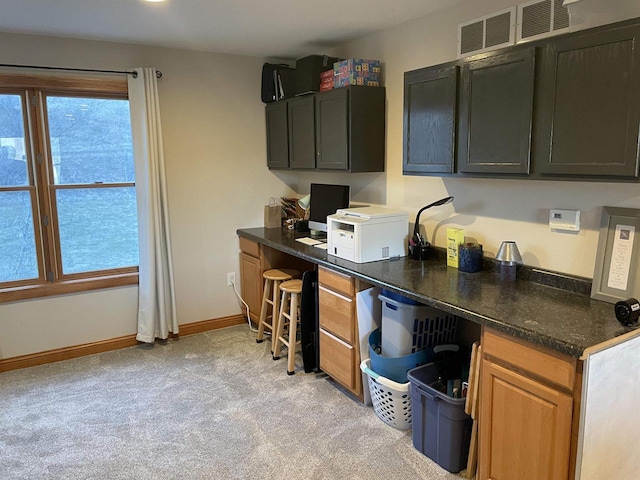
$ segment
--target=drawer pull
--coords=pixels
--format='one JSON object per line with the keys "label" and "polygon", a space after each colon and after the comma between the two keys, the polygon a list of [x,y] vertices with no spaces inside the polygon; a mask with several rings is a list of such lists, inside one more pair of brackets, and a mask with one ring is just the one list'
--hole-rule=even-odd
{"label": "drawer pull", "polygon": [[353,300],[350,298],[345,296],[326,288],[321,285],[320,284],[319,289],[326,292],[330,294],[338,297],[342,299],[347,302],[351,302]]}

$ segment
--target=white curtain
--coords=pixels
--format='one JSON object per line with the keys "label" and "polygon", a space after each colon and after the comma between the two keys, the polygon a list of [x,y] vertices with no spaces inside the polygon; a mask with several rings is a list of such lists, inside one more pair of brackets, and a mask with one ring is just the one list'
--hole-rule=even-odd
{"label": "white curtain", "polygon": [[128,84],[134,151],[139,237],[139,295],[137,341],[152,343],[157,338],[166,339],[170,332],[178,334],[170,235],[164,153],[156,75],[155,68],[136,68],[137,76],[128,75]]}

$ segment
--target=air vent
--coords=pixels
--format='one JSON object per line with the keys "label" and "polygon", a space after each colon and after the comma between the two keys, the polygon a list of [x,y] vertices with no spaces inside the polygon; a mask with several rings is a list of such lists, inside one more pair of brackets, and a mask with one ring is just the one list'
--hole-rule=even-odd
{"label": "air vent", "polygon": [[569,31],[569,16],[567,8],[563,6],[563,0],[535,0],[518,5],[517,43],[519,43],[560,34]]}
{"label": "air vent", "polygon": [[512,7],[498,12],[463,23],[458,26],[458,58],[472,54],[479,53],[498,48],[515,44],[516,8]]}

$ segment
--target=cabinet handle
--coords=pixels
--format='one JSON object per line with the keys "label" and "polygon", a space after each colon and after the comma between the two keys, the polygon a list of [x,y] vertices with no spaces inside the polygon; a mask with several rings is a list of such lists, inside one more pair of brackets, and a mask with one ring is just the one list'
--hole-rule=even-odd
{"label": "cabinet handle", "polygon": [[327,293],[342,299],[347,302],[351,303],[352,299],[350,298],[333,291],[328,289],[320,284],[319,289],[326,292]]}

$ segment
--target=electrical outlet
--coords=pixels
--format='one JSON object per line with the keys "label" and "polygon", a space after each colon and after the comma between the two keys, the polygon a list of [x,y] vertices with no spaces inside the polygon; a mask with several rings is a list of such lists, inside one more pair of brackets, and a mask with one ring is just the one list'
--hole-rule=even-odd
{"label": "electrical outlet", "polygon": [[229,272],[227,275],[227,285],[230,286],[235,285],[235,272]]}

